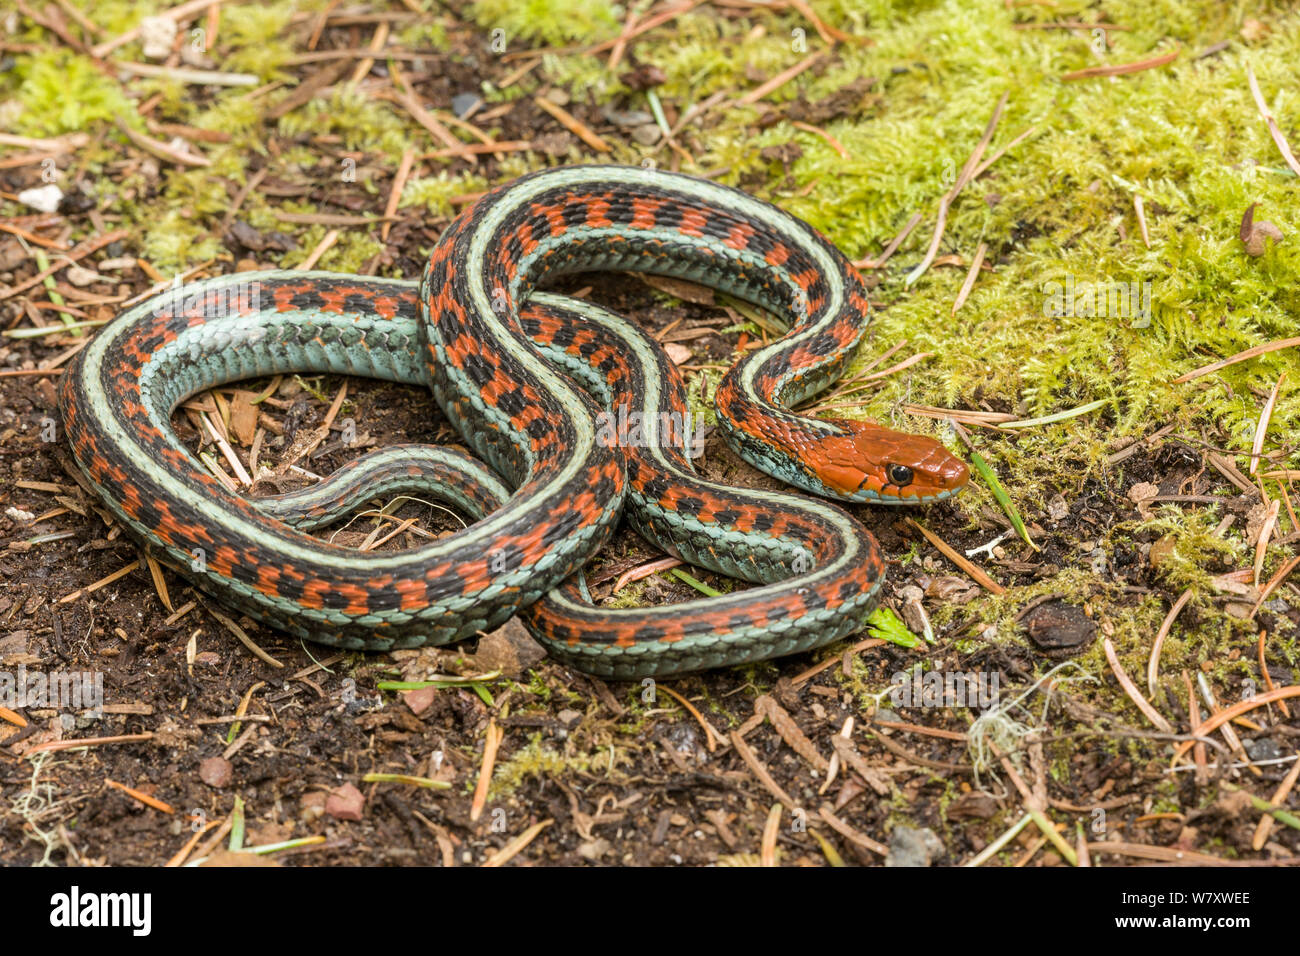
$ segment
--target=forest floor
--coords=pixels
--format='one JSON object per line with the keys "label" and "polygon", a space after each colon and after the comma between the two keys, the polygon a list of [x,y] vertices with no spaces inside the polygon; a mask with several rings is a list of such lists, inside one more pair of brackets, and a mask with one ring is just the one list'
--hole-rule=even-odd
{"label": "forest floor", "polygon": [[[1292,342],[1298,310],[1295,171],[1277,143],[1300,145],[1300,106],[1287,91],[1300,50],[1300,16],[1262,4],[1189,3],[1178,17],[1139,0],[1010,8],[999,2],[758,4],[660,1],[625,10],[600,0],[484,2],[183,4],[176,33],[148,51],[131,31],[149,5],[29,0],[0,24],[0,530],[0,862],[164,865],[261,846],[263,862],[318,864],[955,865],[1291,864],[1300,859],[1294,787],[1300,738],[1300,592],[1294,582],[1300,381]],[[415,279],[440,231],[485,188],[542,166],[609,161],[682,170],[739,186],[812,222],[858,262],[879,312],[870,339],[823,412],[934,434],[963,456],[987,460],[1009,507],[982,474],[954,501],[919,510],[852,508],[890,558],[883,601],[920,639],[872,630],[812,653],[656,683],[605,683],[541,657],[517,624],[459,646],[363,655],[308,644],[229,613],[171,571],[153,572],[76,476],[57,411],[58,375],[99,325],[173,278],[294,267]],[[292,489],[375,446],[458,440],[427,393],[374,380],[289,376],[196,395],[173,418],[186,444],[221,457],[199,416],[224,433],[261,494]],[[704,409],[723,367],[769,336],[761,313],[687,284],[584,274],[559,283],[655,330]],[[699,593],[666,570],[614,591],[619,576],[663,557],[622,526],[586,572],[597,600],[614,606],[692,600]],[[460,525],[433,507],[406,500],[323,533],[348,546],[410,547]],[[3,697],[6,677],[63,673],[102,679],[102,715]],[[710,433],[697,467],[709,478],[745,487],[775,487]],[[28,189],[58,189],[53,211],[33,210]],[[737,586],[692,568],[706,586]]]}

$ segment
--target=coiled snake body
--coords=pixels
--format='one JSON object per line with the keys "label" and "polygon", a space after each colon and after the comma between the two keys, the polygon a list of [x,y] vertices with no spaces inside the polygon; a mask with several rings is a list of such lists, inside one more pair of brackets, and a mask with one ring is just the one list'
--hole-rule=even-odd
{"label": "coiled snake body", "polygon": [[[447,643],[496,626],[521,609],[553,654],[590,673],[623,678],[680,673],[810,649],[853,632],[875,604],[884,566],[873,537],[835,505],[793,495],[725,488],[697,478],[675,435],[660,433],[659,422],[685,420],[682,380],[653,340],[598,307],[533,290],[543,279],[562,273],[614,269],[673,275],[729,292],[793,320],[787,335],[737,362],[716,391],[719,420],[730,444],[752,464],[807,491],[852,502],[907,503],[944,499],[965,485],[966,467],[933,439],[898,434],[868,423],[809,419],[788,409],[837,379],[866,329],[868,308],[862,281],[843,257],[810,227],[775,207],[719,184],[668,173],[602,165],[535,173],[487,193],[440,237],[421,283],[301,272],[244,273],[208,280],[139,305],[104,328],[64,375],[60,404],[76,462],[115,515],[151,552],[211,593],[272,625],[326,644],[376,649]],[[426,386],[482,463],[454,449],[405,445],[365,455],[310,489],[272,498],[246,499],[227,491],[183,446],[168,424],[173,408],[190,395],[234,380],[289,372],[352,374]],[[658,608],[610,610],[591,607],[578,580],[559,587],[604,542],[626,498],[633,525],[648,539],[689,561],[763,585],[714,599]],[[400,552],[360,552],[332,545],[309,533],[364,501],[400,491],[432,495],[482,519],[460,533]],[[595,398],[609,409],[634,408],[643,412],[640,446],[624,448],[602,436]]]}

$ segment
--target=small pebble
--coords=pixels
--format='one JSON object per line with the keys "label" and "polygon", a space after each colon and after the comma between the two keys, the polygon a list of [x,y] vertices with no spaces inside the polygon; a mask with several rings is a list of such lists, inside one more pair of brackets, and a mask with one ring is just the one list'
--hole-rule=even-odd
{"label": "small pebble", "polygon": [[890,836],[889,853],[885,862],[886,867],[926,867],[945,854],[945,848],[939,837],[929,828],[916,829],[905,825],[896,825]]}
{"label": "small pebble", "polygon": [[52,213],[56,212],[64,195],[63,191],[55,184],[49,184],[24,190],[17,194],[18,202],[44,213]]}
{"label": "small pebble", "polygon": [[229,786],[232,780],[233,772],[231,763],[223,757],[215,756],[202,760],[199,766],[199,778],[208,785],[215,788],[223,788]]}
{"label": "small pebble", "polygon": [[327,798],[327,794],[320,791],[313,791],[301,797],[300,804],[299,817],[305,823],[313,823],[324,815]]}
{"label": "small pebble", "polygon": [[144,56],[151,60],[164,60],[170,55],[178,30],[176,20],[166,16],[150,16],[142,18],[139,25],[140,35]]}
{"label": "small pebble", "polygon": [[358,821],[362,819],[365,800],[363,794],[353,785],[348,783],[329,792],[325,805],[325,812],[334,818],[342,820]]}
{"label": "small pebble", "polygon": [[452,99],[451,104],[453,113],[459,118],[463,118],[482,103],[482,99],[477,94],[469,92],[456,94]]}
{"label": "small pebble", "polygon": [[632,134],[633,140],[639,144],[648,146],[653,145],[658,142],[662,135],[662,131],[657,124],[652,123],[638,126],[633,129]]}

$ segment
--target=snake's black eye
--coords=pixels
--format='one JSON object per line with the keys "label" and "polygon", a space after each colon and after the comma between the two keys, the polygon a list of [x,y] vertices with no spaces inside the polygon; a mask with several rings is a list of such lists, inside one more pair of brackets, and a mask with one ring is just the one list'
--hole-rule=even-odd
{"label": "snake's black eye", "polygon": [[913,471],[910,467],[899,464],[890,464],[887,469],[888,476],[892,484],[899,487],[904,487],[911,483],[913,479]]}

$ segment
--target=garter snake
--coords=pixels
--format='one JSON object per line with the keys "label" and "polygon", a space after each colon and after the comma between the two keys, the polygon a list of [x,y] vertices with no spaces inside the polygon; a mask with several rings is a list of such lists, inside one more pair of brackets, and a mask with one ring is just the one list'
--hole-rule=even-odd
{"label": "garter snake", "polygon": [[[378,650],[454,641],[497,626],[522,608],[551,649],[584,670],[620,677],[678,673],[816,647],[856,628],[874,601],[884,569],[872,536],[839,508],[822,502],[690,483],[689,464],[666,457],[650,462],[600,438],[597,405],[569,373],[602,398],[668,408],[685,401],[645,336],[617,334],[601,309],[532,291],[547,277],[580,271],[629,270],[674,276],[723,290],[790,319],[788,334],[738,361],[716,390],[719,421],[730,444],[751,464],[805,490],[849,502],[914,503],[948,498],[967,481],[965,465],[933,439],[899,434],[869,423],[810,419],[789,409],[837,379],[867,328],[868,306],[862,279],[834,247],[800,219],[729,187],[664,171],[579,165],[531,174],[488,193],[446,228],[419,282],[288,271],[234,274],[185,286],[134,307],[99,332],[63,377],[60,403],[76,463],[112,512],[155,556],[219,598],[272,625],[322,643]],[[232,381],[287,372],[351,374],[425,385],[483,465],[456,450],[398,446],[365,456],[313,489],[276,499],[248,499],[228,491],[183,445],[169,426],[170,412],[189,395]],[[689,559],[765,585],[718,601],[715,614],[687,604],[626,617],[586,606],[575,583],[536,603],[577,570],[607,537],[628,493],[646,505],[632,520],[647,537]],[[414,486],[485,517],[463,531],[415,549],[362,553],[327,543],[309,532],[364,496]]]}

